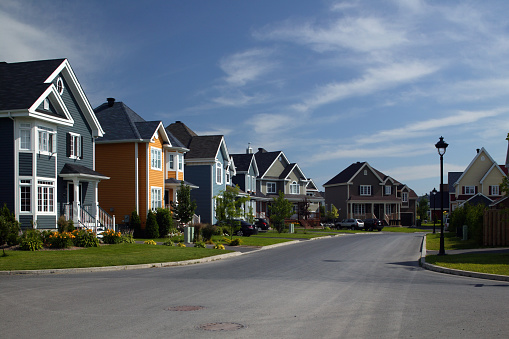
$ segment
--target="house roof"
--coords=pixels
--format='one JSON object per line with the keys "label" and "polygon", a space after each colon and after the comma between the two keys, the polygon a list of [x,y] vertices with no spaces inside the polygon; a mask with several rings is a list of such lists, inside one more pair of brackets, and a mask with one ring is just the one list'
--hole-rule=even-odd
{"label": "house roof", "polygon": [[[92,109],[88,100],[67,59],[53,59],[51,60],[44,60],[13,63],[0,62],[0,116],[16,117],[25,116],[46,120],[63,125],[72,126],[74,121],[55,85],[55,80],[61,76],[68,90],[73,96],[76,104],[79,108],[92,131],[93,137],[101,137],[104,132]],[[39,109],[44,99],[49,99],[51,110]]]}
{"label": "house roof", "polygon": [[[263,178],[269,169],[271,168],[275,161],[281,157],[289,164],[289,162],[285,155],[282,151],[275,151],[269,152],[262,148],[259,148],[258,152],[255,153],[255,157],[259,172],[259,178]],[[285,170],[288,170],[286,166]]]}
{"label": "house roof", "polygon": [[461,204],[459,205],[462,206],[467,203],[468,203],[473,206],[480,204],[487,206],[489,206],[495,201],[482,194],[483,193],[478,193],[473,196]]}
{"label": "house roof", "polygon": [[190,145],[192,138],[198,136],[194,131],[193,131],[186,125],[180,121],[176,121],[176,122],[169,125],[165,128],[167,132],[169,132],[182,143],[185,147],[190,148]]}
{"label": "house roof", "polygon": [[0,62],[0,110],[10,110],[27,109],[32,106],[37,99],[43,95],[43,94],[52,84],[46,81],[53,73],[66,59],[54,59],[52,60],[46,60],[12,63]]}
{"label": "house roof", "polygon": [[[498,167],[497,163],[494,160],[486,150],[483,146],[481,149],[478,149],[476,155],[465,170],[459,177],[454,183],[453,181],[453,187],[455,187],[460,184],[459,183],[463,177],[470,169],[476,161],[483,153],[487,156],[490,161]],[[501,168],[497,168],[502,172],[500,173],[504,173],[504,172]],[[484,172],[483,176],[486,174]]]}
{"label": "house roof", "polygon": [[168,178],[170,179],[165,179],[165,184],[177,185],[181,185],[183,182],[183,184],[191,187],[192,188],[198,188],[200,187],[196,185],[184,180],[179,180],[175,178]]}
{"label": "house roof", "polygon": [[358,162],[352,164],[346,168],[338,174],[323,185],[324,187],[326,186],[346,183],[351,180],[353,176],[357,173],[366,162]]}
{"label": "house roof", "polygon": [[89,179],[95,179],[99,180],[110,179],[110,178],[85,166],[70,163],[66,163],[60,172],[60,176],[65,178],[80,177],[85,177]]}
{"label": "house roof", "polygon": [[463,172],[448,172],[448,179],[449,193],[453,193],[455,192],[455,188],[454,183],[462,176]]}
{"label": "house roof", "polygon": [[254,156],[254,154],[230,154],[233,158],[238,172],[246,172],[248,171]]}
{"label": "house roof", "polygon": [[103,103],[94,110],[97,117],[106,132],[104,136],[98,139],[97,142],[130,141],[141,140],[150,141],[159,128],[165,142],[169,140],[161,121],[146,121],[135,112],[122,102],[115,102],[111,105],[108,103]]}

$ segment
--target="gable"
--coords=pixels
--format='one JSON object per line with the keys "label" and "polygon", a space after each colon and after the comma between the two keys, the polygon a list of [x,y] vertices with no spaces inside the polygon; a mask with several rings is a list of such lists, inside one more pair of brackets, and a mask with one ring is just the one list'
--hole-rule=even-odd
{"label": "gable", "polygon": [[483,147],[476,155],[467,168],[458,179],[455,184],[455,186],[459,185],[462,186],[471,186],[478,185],[493,165],[496,164],[495,162]]}

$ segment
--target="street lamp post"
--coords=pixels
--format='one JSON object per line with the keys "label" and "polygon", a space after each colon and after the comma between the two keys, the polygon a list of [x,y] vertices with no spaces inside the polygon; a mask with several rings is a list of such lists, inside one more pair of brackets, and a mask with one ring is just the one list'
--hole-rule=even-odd
{"label": "street lamp post", "polygon": [[444,205],[443,207],[444,202],[444,198],[443,177],[443,155],[445,154],[448,144],[444,141],[442,136],[441,136],[435,146],[437,149],[440,156],[440,181],[441,203],[441,215],[440,221],[441,229],[440,242],[440,246],[439,255],[445,255],[444,240],[444,230],[443,219]]}
{"label": "street lamp post", "polygon": [[432,214],[433,222],[433,234],[435,234],[436,233],[435,228],[435,218],[434,214],[436,207],[436,195],[437,191],[435,187],[432,191],[433,201],[433,210]]}

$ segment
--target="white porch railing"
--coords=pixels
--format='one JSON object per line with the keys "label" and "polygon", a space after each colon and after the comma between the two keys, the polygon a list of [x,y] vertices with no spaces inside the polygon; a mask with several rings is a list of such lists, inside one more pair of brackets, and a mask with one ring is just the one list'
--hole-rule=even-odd
{"label": "white porch railing", "polygon": [[96,219],[94,215],[91,214],[91,206],[77,206],[78,210],[77,217],[79,218],[75,218],[74,213],[73,204],[64,204],[64,215],[67,220],[72,220],[76,223],[74,227],[81,228],[90,229],[99,234],[108,229],[114,229],[115,223],[115,216],[111,216],[105,211],[102,208],[98,207],[98,218]]}

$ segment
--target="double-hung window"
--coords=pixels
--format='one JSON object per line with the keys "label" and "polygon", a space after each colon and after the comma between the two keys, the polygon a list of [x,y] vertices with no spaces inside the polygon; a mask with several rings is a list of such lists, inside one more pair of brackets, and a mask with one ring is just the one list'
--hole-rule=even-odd
{"label": "double-hung window", "polygon": [[267,190],[267,193],[270,194],[275,194],[276,192],[276,183],[274,182],[267,182],[266,186]]}
{"label": "double-hung window", "polygon": [[295,181],[293,181],[290,185],[290,194],[300,194],[300,188],[299,184]]}
{"label": "double-hung window", "polygon": [[222,184],[223,182],[223,168],[221,163],[220,162],[216,162],[216,183],[218,184]]}
{"label": "double-hung window", "polygon": [[491,187],[490,185],[490,190],[489,194],[491,195],[496,196],[500,195],[500,190],[499,185],[492,185]]}
{"label": "double-hung window", "polygon": [[408,202],[408,192],[402,192],[402,202]]}
{"label": "double-hung window", "polygon": [[178,169],[179,171],[183,171],[184,156],[182,153],[181,155],[177,155],[178,159]]}
{"label": "double-hung window", "polygon": [[363,196],[371,196],[372,192],[371,187],[373,186],[369,185],[360,185],[360,195]]}
{"label": "double-hung window", "polygon": [[169,169],[174,170],[175,168],[174,156],[175,157],[173,154],[169,154],[168,159]]}
{"label": "double-hung window", "polygon": [[387,195],[391,195],[392,191],[391,190],[392,187],[388,185],[385,186],[385,190],[384,194]]}
{"label": "double-hung window", "polygon": [[364,215],[366,210],[365,208],[365,204],[353,204],[354,210],[354,214],[357,215]]}
{"label": "double-hung window", "polygon": [[41,126],[38,126],[38,151],[40,152],[51,153],[55,153],[56,151],[56,132],[53,130],[49,128]]}
{"label": "double-hung window", "polygon": [[69,133],[68,136],[68,157],[75,159],[82,159],[83,157],[83,138],[81,135],[74,133]]}
{"label": "double-hung window", "polygon": [[156,187],[151,187],[151,210],[155,211],[158,208],[162,208],[162,188]]}
{"label": "double-hung window", "polygon": [[161,149],[151,147],[151,168],[154,170],[162,170],[162,153]]}
{"label": "double-hung window", "polygon": [[26,123],[21,123],[20,126],[20,150],[31,150],[31,125]]}
{"label": "double-hung window", "polygon": [[38,212],[43,212],[54,213],[54,189],[55,189],[53,181],[38,180]]}
{"label": "double-hung window", "polygon": [[20,211],[23,212],[31,212],[31,180],[29,179],[21,179],[20,182]]}
{"label": "double-hung window", "polygon": [[467,195],[474,195],[475,193],[475,186],[464,186],[466,196]]}

